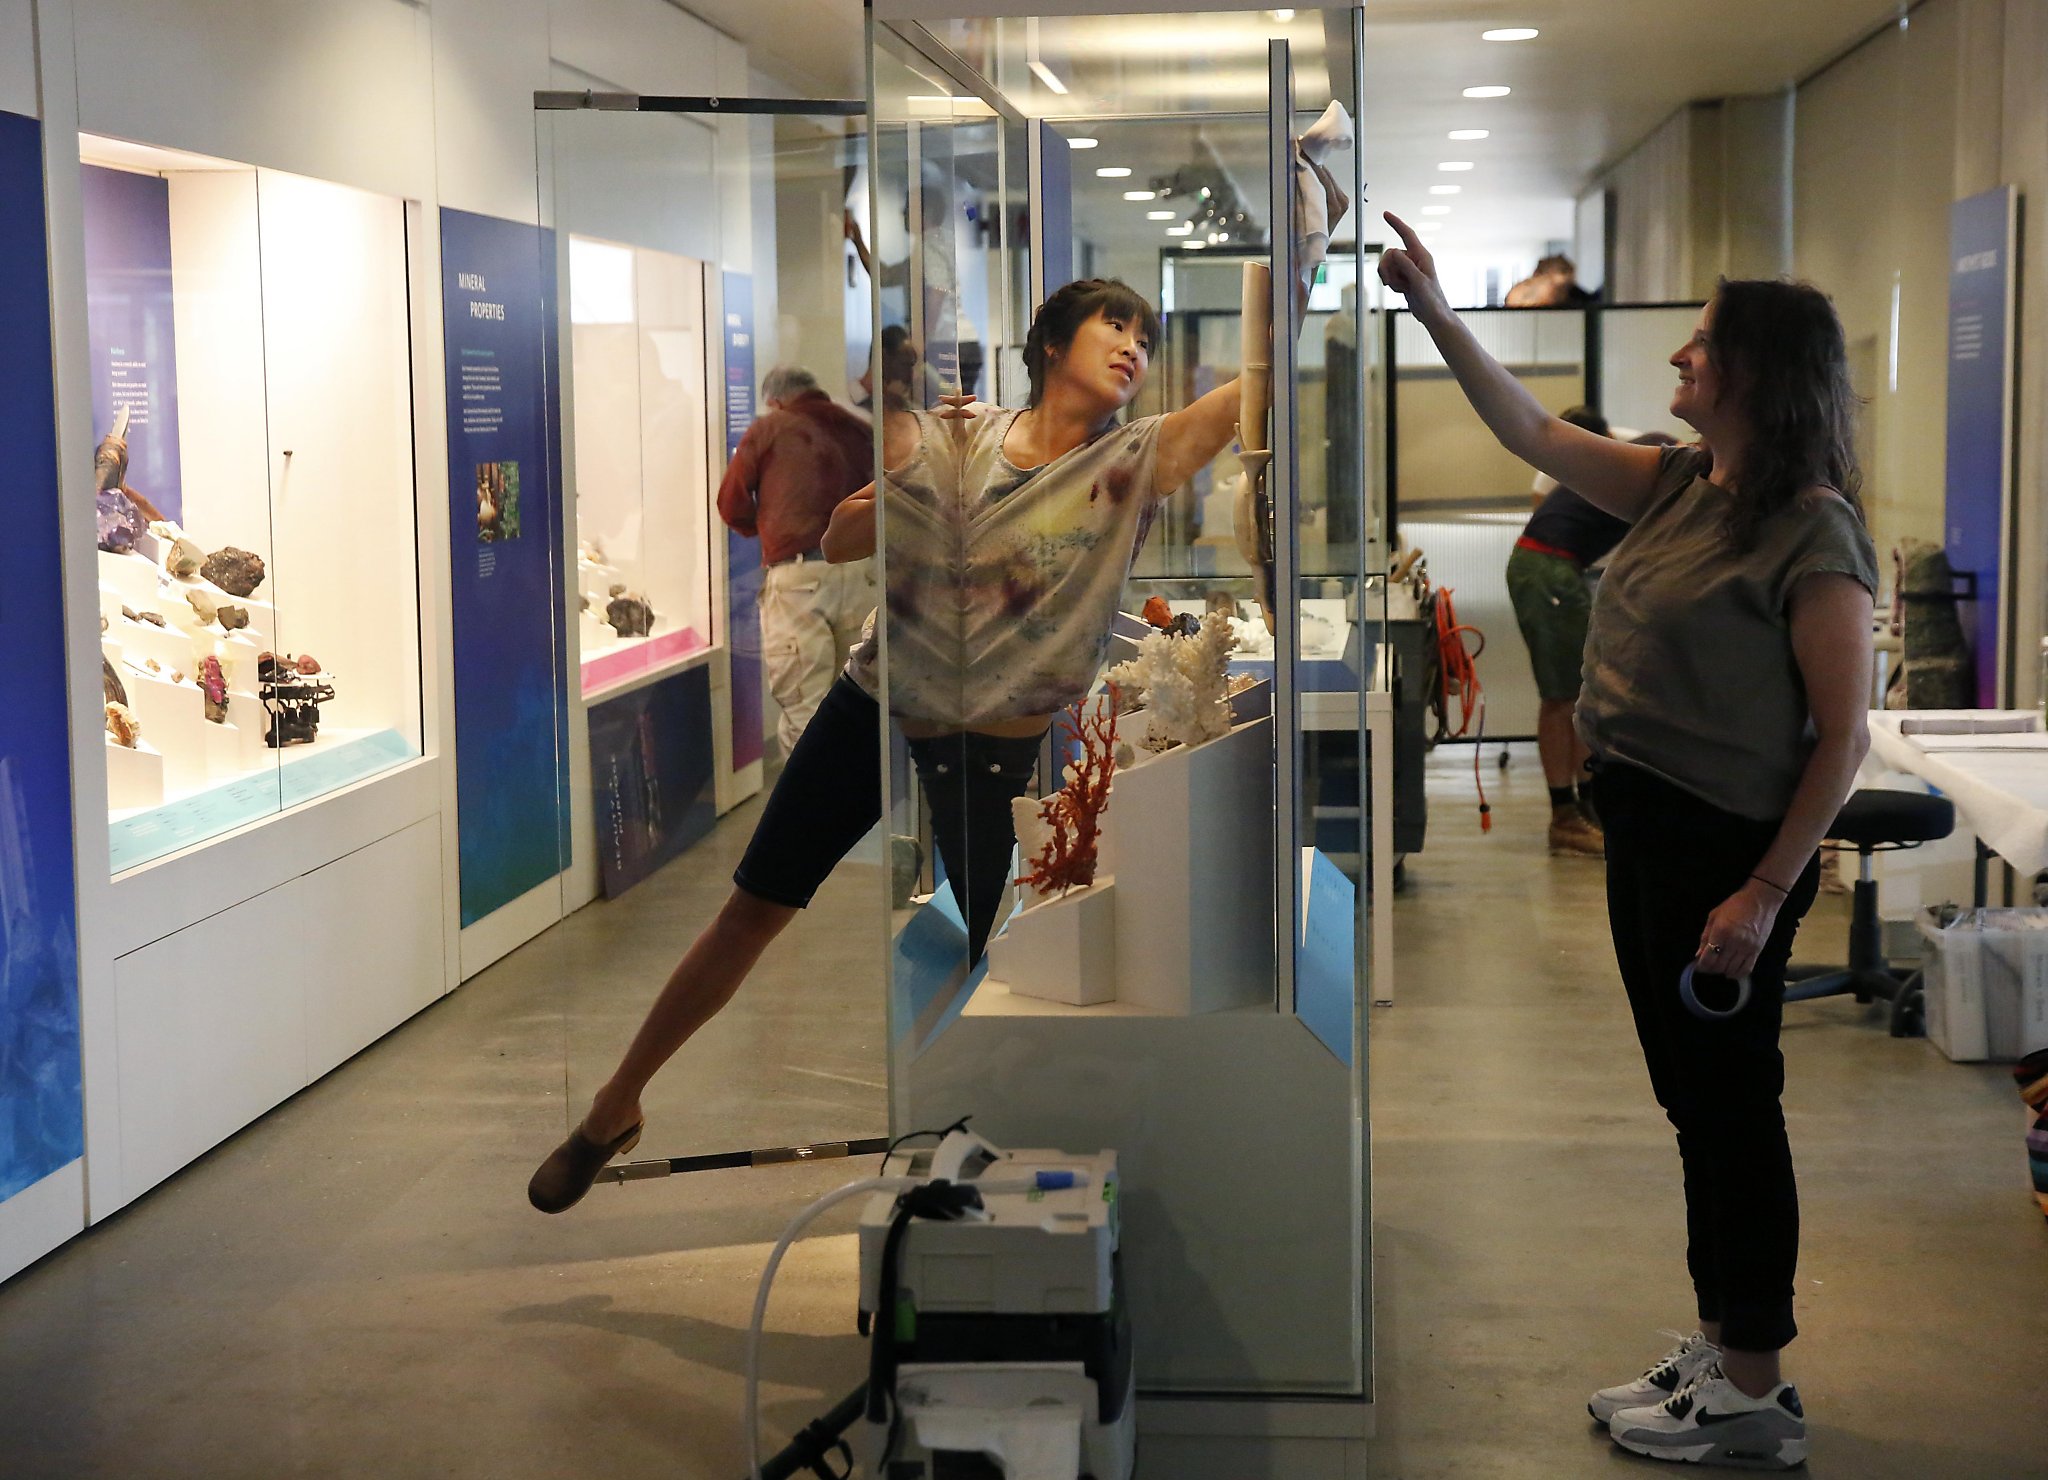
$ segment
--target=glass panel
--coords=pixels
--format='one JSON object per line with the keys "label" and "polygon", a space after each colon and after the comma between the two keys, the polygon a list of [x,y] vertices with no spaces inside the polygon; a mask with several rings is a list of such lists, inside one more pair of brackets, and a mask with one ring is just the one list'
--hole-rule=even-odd
{"label": "glass panel", "polygon": [[407,252],[402,203],[333,185],[127,141],[81,138],[95,423],[100,433],[98,561],[114,871],[134,867],[418,756],[421,744]]}
{"label": "glass panel", "polygon": [[[877,310],[927,334],[964,319],[942,290],[1029,248],[1001,232],[965,239],[932,199],[979,210],[981,139],[1050,126],[1046,149],[1070,149],[1075,275],[1118,277],[1166,313],[1146,376],[1113,427],[1041,457],[1049,410],[1017,420],[1022,398],[943,420],[913,394],[900,438],[883,437],[884,685],[892,726],[891,828],[932,840],[957,889],[928,872],[923,893],[891,912],[894,1129],[943,1125],[965,1112],[997,1144],[1118,1149],[1140,1387],[1151,1392],[1358,1395],[1365,1389],[1362,1037],[1363,708],[1385,596],[1363,567],[1378,520],[1366,462],[1366,360],[1359,355],[1361,254],[1346,223],[1297,324],[1302,374],[1272,389],[1272,528],[1289,547],[1271,618],[1301,655],[1282,661],[1260,605],[1263,582],[1236,537],[1241,458],[1230,449],[1120,523],[1118,455],[1142,458],[1161,416],[1233,382],[1245,359],[1245,266],[1270,262],[1273,164],[1336,96],[1356,118],[1356,11],[1270,15],[1025,18],[872,26],[877,239],[897,220],[909,238],[878,245]],[[1281,1136],[1307,1140],[1330,1177],[1277,1195],[1258,1172],[1264,1148]],[[1168,617],[1230,618],[1216,680],[1196,637],[1147,633],[1146,607]],[[1296,108],[1268,124],[1269,39],[1298,37]],[[1003,873],[1060,881],[1099,817],[1094,883],[998,892]],[[1082,744],[1054,729],[1032,770],[1016,748],[1072,699]],[[1046,383],[1086,374],[1088,341],[1052,336]],[[1195,694],[1242,684],[1219,731],[1195,729]],[[1127,709],[1107,744],[1104,669],[1134,658],[1141,668],[1116,670]],[[1037,181],[1029,216],[1069,220]],[[1357,199],[1357,148],[1330,163]],[[1276,1220],[1291,1229],[1286,1260],[1264,1257]],[[1108,755],[1117,765],[1106,811],[1093,812]],[[984,913],[994,935],[986,959],[973,944]],[[1090,555],[1108,545],[1108,593]],[[1290,411],[1300,456],[1284,465]]]}
{"label": "glass panel", "polygon": [[[589,797],[578,857],[628,909],[658,896],[670,926],[655,952],[622,959],[601,946],[561,963],[565,1114],[575,1122],[619,1062],[663,978],[698,938],[691,980],[706,974],[703,943],[733,891],[730,881],[763,807],[743,786],[773,785],[799,724],[776,731],[776,708],[799,700],[773,628],[778,597],[812,580],[837,580],[846,592],[826,681],[875,603],[855,574],[792,554],[763,571],[765,528],[734,532],[720,520],[720,478],[748,427],[773,414],[764,383],[774,367],[803,367],[833,401],[859,403],[873,333],[871,296],[844,228],[865,143],[839,120],[577,110],[537,112],[540,220],[556,234],[559,279],[561,441],[574,561],[570,598],[581,700],[570,710],[572,783]],[[875,829],[838,862],[738,996],[642,1093],[646,1159],[871,1136],[885,1128],[881,1056],[878,936],[866,928],[887,867],[885,834]],[[734,1049],[759,1037],[787,1068],[773,1081],[760,1077],[761,1052]],[[904,235],[871,228],[853,221],[889,251]],[[725,224],[701,202],[715,180]]]}
{"label": "glass panel", "polygon": [[1613,426],[1637,432],[1661,432],[1684,441],[1692,440],[1697,432],[1670,414],[1671,375],[1669,356],[1691,338],[1702,304],[1641,306],[1618,305],[1597,309],[1595,318],[1600,365],[1601,409]]}

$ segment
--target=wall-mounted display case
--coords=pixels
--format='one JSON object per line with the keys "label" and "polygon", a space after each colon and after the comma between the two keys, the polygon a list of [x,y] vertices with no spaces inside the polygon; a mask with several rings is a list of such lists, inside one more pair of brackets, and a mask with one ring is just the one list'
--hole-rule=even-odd
{"label": "wall-mounted display case", "polygon": [[422,741],[406,224],[402,202],[304,177],[89,135],[81,143],[96,487],[67,492],[94,500],[112,862],[116,873],[310,800],[420,755]]}
{"label": "wall-mounted display case", "polygon": [[569,303],[578,607],[582,690],[587,698],[711,647],[715,633],[711,578],[711,494],[706,421],[705,263],[673,253],[572,234],[568,240]]}

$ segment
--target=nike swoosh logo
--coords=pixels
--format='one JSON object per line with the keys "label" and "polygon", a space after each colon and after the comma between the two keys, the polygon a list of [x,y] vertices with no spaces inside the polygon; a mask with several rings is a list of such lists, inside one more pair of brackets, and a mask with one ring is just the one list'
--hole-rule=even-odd
{"label": "nike swoosh logo", "polygon": [[1704,1426],[1736,1420],[1748,1415],[1737,1413],[1717,1413],[1709,1410],[1701,1409],[1696,1411],[1694,1416],[1699,1424]]}

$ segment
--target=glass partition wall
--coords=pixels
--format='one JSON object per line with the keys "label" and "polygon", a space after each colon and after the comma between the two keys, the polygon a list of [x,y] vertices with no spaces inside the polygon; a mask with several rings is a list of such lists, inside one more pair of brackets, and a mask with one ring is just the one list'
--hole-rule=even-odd
{"label": "glass partition wall", "polygon": [[[1384,624],[1380,506],[1366,453],[1367,389],[1378,325],[1361,321],[1362,252],[1347,244],[1310,270],[1295,229],[1295,146],[1334,102],[1359,115],[1359,10],[947,19],[941,6],[897,0],[870,11],[874,374],[891,389],[877,444],[882,586],[874,683],[885,703],[887,826],[922,849],[922,888],[889,910],[892,1123],[899,1133],[964,1117],[996,1144],[1119,1152],[1124,1263],[1141,1394],[1272,1397],[1369,1397],[1363,925],[1364,713]],[[1164,314],[1149,373],[1116,427],[1039,467],[1012,418],[1032,394],[1022,352],[1035,305],[1070,280],[1118,277]],[[1240,415],[1239,438],[1173,490],[1150,484],[1159,422],[1262,361],[1270,365],[1270,405]],[[1362,197],[1357,147],[1323,157],[1350,200]],[[1240,480],[1263,462],[1263,498]],[[1298,311],[1296,272],[1313,280]]]}

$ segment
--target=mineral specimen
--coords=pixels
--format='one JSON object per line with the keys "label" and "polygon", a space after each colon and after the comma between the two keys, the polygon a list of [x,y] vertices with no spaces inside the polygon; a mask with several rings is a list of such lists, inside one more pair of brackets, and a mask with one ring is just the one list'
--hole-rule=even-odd
{"label": "mineral specimen", "polygon": [[147,520],[135,504],[118,488],[97,490],[95,498],[98,549],[112,553],[127,553],[132,551],[138,538],[144,534]]}
{"label": "mineral specimen", "polygon": [[641,598],[629,595],[618,595],[609,602],[606,611],[606,619],[621,637],[638,637],[650,635],[655,619],[655,614],[648,602]]}
{"label": "mineral specimen", "polygon": [[128,697],[125,687],[110,661],[103,654],[102,665],[103,692],[104,703],[126,705]]}
{"label": "mineral specimen", "polygon": [[320,662],[310,654],[301,654],[296,661],[296,670],[299,674],[309,676],[317,674],[322,671]]}
{"label": "mineral specimen", "polygon": [[221,607],[208,593],[199,589],[194,589],[187,592],[187,601],[198,621],[203,624],[214,622]]}
{"label": "mineral specimen", "polygon": [[173,577],[188,578],[198,573],[205,561],[205,554],[195,541],[180,535],[173,543],[164,560],[164,568]]}
{"label": "mineral specimen", "polygon": [[203,694],[205,719],[217,723],[224,723],[229,701],[228,689],[220,662],[216,657],[208,656],[200,660],[198,682]]}
{"label": "mineral specimen", "polygon": [[168,625],[162,614],[154,611],[142,611],[139,615],[140,620],[160,628],[164,628]]}
{"label": "mineral specimen", "polygon": [[205,558],[199,573],[207,580],[233,596],[250,597],[265,578],[265,564],[259,555],[232,546],[226,546]]}
{"label": "mineral specimen", "polygon": [[141,735],[141,724],[124,702],[109,701],[105,705],[105,729],[116,743],[126,748],[136,748]]}
{"label": "mineral specimen", "polygon": [[247,627],[250,621],[250,615],[246,608],[223,603],[216,607],[216,618],[224,630],[231,631]]}
{"label": "mineral specimen", "polygon": [[124,604],[120,607],[123,618],[130,621],[139,621],[140,617],[133,609]]}
{"label": "mineral specimen", "polygon": [[1163,596],[1153,595],[1146,600],[1141,612],[1143,620],[1155,628],[1165,628],[1169,626],[1173,618],[1169,604]]}

